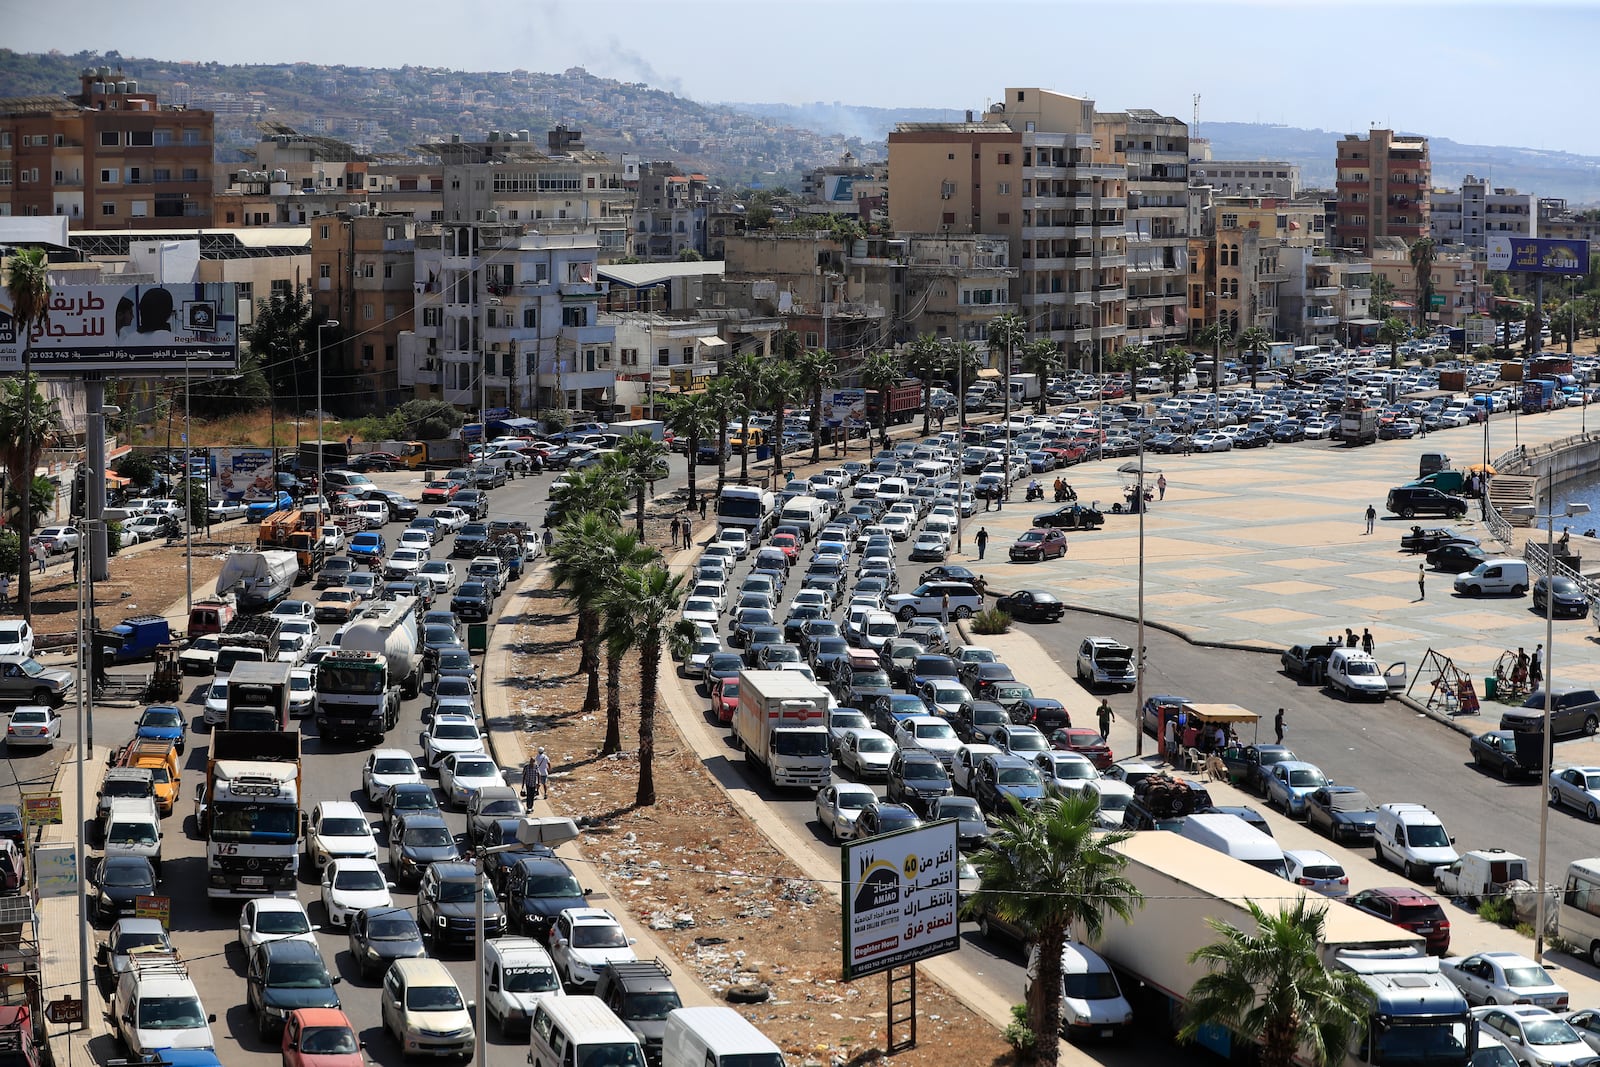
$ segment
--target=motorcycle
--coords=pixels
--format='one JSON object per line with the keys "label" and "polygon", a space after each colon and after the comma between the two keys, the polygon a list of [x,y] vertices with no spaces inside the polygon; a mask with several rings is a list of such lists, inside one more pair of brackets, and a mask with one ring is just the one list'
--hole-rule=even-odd
{"label": "motorcycle", "polygon": [[1044,499],[1044,492],[1043,487],[1036,482],[1031,482],[1027,488],[1025,499],[1026,502],[1041,501]]}

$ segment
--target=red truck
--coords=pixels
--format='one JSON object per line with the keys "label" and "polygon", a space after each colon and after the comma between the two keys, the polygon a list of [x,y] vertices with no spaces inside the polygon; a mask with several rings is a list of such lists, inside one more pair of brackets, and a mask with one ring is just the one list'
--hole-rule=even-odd
{"label": "red truck", "polygon": [[[922,383],[915,379],[908,379],[888,389],[888,423],[901,424],[909,422],[921,415]],[[868,418],[873,426],[881,425],[883,413],[880,390],[866,390],[865,395]]]}

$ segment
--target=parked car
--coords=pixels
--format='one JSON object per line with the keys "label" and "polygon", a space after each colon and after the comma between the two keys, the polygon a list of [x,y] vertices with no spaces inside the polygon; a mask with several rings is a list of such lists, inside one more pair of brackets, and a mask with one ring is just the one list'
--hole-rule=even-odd
{"label": "parked car", "polygon": [[1390,887],[1362,890],[1347,898],[1349,905],[1423,937],[1429,954],[1442,955],[1448,951],[1450,940],[1450,921],[1438,902],[1428,894],[1410,887]]}
{"label": "parked car", "polygon": [[1034,528],[1025,532],[1010,546],[1009,557],[1012,562],[1035,561],[1041,562],[1050,559],[1058,559],[1067,555],[1068,545],[1065,535],[1059,529],[1047,528]]}
{"label": "parked car", "polygon": [[[1550,716],[1553,734],[1557,738],[1581,735],[1593,737],[1600,728],[1600,694],[1593,689],[1565,688],[1552,688],[1550,696],[1551,706]],[[1508,709],[1502,712],[1499,729],[1542,734],[1546,696],[1542,689],[1531,693],[1519,708]]]}
{"label": "parked car", "polygon": [[1363,843],[1371,842],[1377,818],[1377,809],[1361,789],[1351,786],[1328,785],[1314,791],[1305,800],[1305,815],[1308,828],[1325,834],[1336,843],[1348,840]]}
{"label": "parked car", "polygon": [[1552,803],[1558,806],[1566,806],[1582,812],[1590,822],[1600,821],[1600,767],[1583,766],[1552,770],[1550,782]]}
{"label": "parked car", "polygon": [[994,606],[1019,621],[1051,622],[1060,620],[1065,612],[1065,605],[1056,597],[1047,591],[1034,589],[1024,589],[1015,591],[997,599]]}
{"label": "parked car", "polygon": [[1567,1011],[1569,992],[1554,981],[1544,967],[1518,953],[1506,951],[1486,951],[1464,957],[1446,957],[1440,961],[1440,971],[1461,990],[1470,1005],[1532,1005],[1551,1011]]}
{"label": "parked car", "polygon": [[1469,739],[1469,757],[1475,767],[1497,774],[1508,781],[1516,778],[1537,776],[1542,768],[1542,733],[1525,733],[1520,735],[1510,730],[1492,730],[1474,736]]}

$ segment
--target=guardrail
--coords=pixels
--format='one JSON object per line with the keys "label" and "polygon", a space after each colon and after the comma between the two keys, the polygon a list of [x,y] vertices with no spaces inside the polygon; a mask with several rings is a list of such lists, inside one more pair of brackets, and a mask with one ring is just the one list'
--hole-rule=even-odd
{"label": "guardrail", "polygon": [[1559,557],[1552,559],[1546,543],[1538,541],[1530,541],[1524,545],[1523,555],[1531,570],[1537,570],[1541,575],[1563,577],[1573,581],[1592,606],[1600,605],[1600,583],[1585,576],[1564,562]]}
{"label": "guardrail", "polygon": [[1484,522],[1491,536],[1500,543],[1508,551],[1513,541],[1513,527],[1498,511],[1486,495],[1483,500],[1484,510]]}
{"label": "guardrail", "polygon": [[1495,457],[1491,462],[1491,466],[1495,474],[1516,473],[1522,473],[1529,465],[1527,446],[1520,445]]}

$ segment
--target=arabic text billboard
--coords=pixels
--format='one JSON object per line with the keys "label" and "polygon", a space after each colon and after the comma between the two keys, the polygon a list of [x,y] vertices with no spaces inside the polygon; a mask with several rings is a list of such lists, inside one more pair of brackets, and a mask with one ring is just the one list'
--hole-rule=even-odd
{"label": "arabic text billboard", "polygon": [[[163,285],[119,285],[62,286],[53,288],[46,317],[30,326],[27,339],[33,371],[44,374],[73,374],[88,371],[114,371],[124,375],[159,375],[190,368],[197,372],[224,372],[236,369],[238,360],[237,300],[233,283],[191,283]],[[22,368],[23,341],[5,291],[0,288],[0,371],[18,371]]]}
{"label": "arabic text billboard", "polygon": [[959,949],[957,822],[945,820],[925,826],[846,843],[841,852],[843,977],[847,981]]}
{"label": "arabic text billboard", "polygon": [[1490,270],[1563,275],[1582,275],[1587,273],[1589,262],[1589,242],[1581,240],[1524,238],[1505,235],[1488,235],[1487,240],[1488,266]]}

